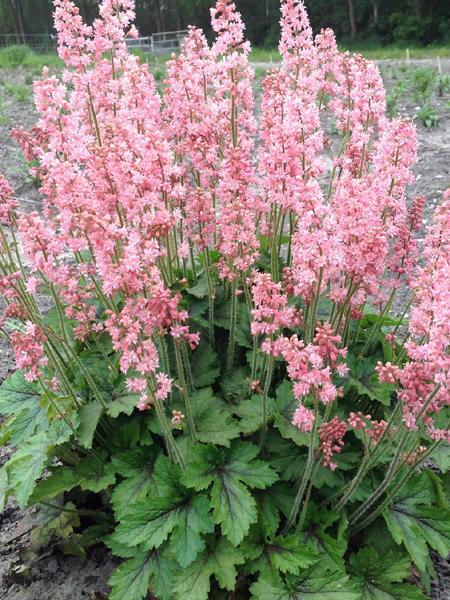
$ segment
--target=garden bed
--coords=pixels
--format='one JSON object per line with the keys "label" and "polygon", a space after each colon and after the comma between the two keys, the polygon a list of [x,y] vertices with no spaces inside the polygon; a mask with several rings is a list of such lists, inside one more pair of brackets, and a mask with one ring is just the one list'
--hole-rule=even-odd
{"label": "garden bed", "polygon": [[[102,599],[107,597],[107,580],[118,562],[103,549],[97,548],[90,552],[85,559],[50,552],[42,557],[29,569],[23,566],[22,555],[27,545],[27,511],[21,512],[11,499],[0,518],[0,597],[5,600],[43,600],[56,598],[60,600]],[[35,116],[32,107],[29,83],[30,73],[24,70],[0,72],[0,93],[5,99],[1,107],[0,122],[0,148],[3,174],[8,177],[23,208],[34,210],[39,208],[39,194],[32,180],[27,173],[27,167],[16,144],[10,138],[8,133],[11,128],[21,126],[28,128],[34,123]],[[433,106],[438,121],[435,127],[427,127],[418,120],[419,142],[419,161],[415,169],[416,183],[410,190],[410,197],[425,194],[428,200],[424,215],[424,224],[431,222],[434,209],[442,197],[442,193],[450,184],[450,94],[446,91],[443,96],[434,97]],[[436,564],[438,579],[433,588],[433,599],[442,600],[450,599],[450,565],[445,560],[437,559]],[[394,90],[401,78],[407,75],[404,62],[386,61],[380,65],[389,91]],[[394,110],[401,114],[416,117],[420,106],[407,91],[403,96],[398,98]],[[0,338],[0,381],[14,370],[14,361],[8,345]],[[434,67],[432,60],[409,64],[409,69]],[[0,466],[8,459],[8,449],[3,447],[0,451]],[[450,74],[450,60],[443,60],[442,65],[445,73]],[[265,66],[260,64],[258,72]]]}

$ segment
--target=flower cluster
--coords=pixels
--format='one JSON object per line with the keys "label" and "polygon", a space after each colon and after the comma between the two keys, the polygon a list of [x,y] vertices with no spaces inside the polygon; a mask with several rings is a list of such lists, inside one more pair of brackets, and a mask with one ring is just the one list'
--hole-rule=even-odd
{"label": "flower cluster", "polygon": [[[319,431],[325,463],[332,468],[332,456],[342,445],[344,421],[329,419],[347,374],[347,348],[359,331],[355,324],[372,305],[390,310],[397,287],[410,282],[415,295],[406,360],[377,366],[380,381],[396,385],[406,427],[411,430],[423,423],[432,439],[444,439],[448,433],[433,418],[449,402],[450,192],[446,196],[423,245],[425,264],[419,267],[416,233],[420,229],[423,197],[408,205],[406,194],[417,152],[416,131],[409,121],[387,118],[384,88],[377,67],[360,56],[339,52],[332,32],[325,30],[314,36],[302,1],[281,1],[281,66],[268,72],[263,82],[260,120],[255,119],[254,72],[249,61],[250,45],[244,40],[244,24],[232,0],[218,0],[211,12],[215,40],[210,46],[202,30],[190,28],[180,54],[170,59],[162,94],[145,64],[127,50],[127,37],[135,36],[133,0],[102,0],[98,19],[86,26],[72,0],[54,0],[59,52],[67,67],[59,78],[46,69],[34,89],[39,121],[30,133],[19,130],[14,133],[29,158],[37,162],[43,200],[43,213],[21,213],[6,180],[0,177],[0,221],[20,235],[29,274],[6,234],[1,238],[0,291],[8,304],[0,325],[12,317],[22,320],[25,330],[11,334],[19,364],[36,380],[48,363],[48,380],[56,373],[32,296],[40,288],[53,297],[59,318],[74,320],[73,336],[81,344],[108,334],[129,391],[139,395],[138,409],[145,410],[170,396],[175,379],[170,362],[177,361],[177,388],[186,395],[190,358],[205,331],[196,332],[183,291],[192,287],[199,298],[208,289],[209,340],[214,348],[215,301],[231,302],[227,370],[233,366],[236,320],[243,300],[251,316],[250,332],[254,340],[252,387],[267,395],[276,361],[282,359],[298,405],[291,419],[295,427],[314,434],[318,406],[328,413]],[[366,430],[374,445],[381,439],[387,423],[351,412],[349,427]],[[332,114],[338,135],[332,135],[324,125],[323,113]],[[50,342],[70,345],[63,324]],[[387,337],[395,355],[395,332]],[[195,320],[201,330],[206,320]]]}
{"label": "flower cluster", "polygon": [[[348,369],[346,364],[340,360],[346,356],[346,349],[338,347],[341,341],[341,336],[334,335],[329,322],[318,326],[313,343],[307,344],[295,334],[289,338],[281,336],[273,340],[266,339],[262,345],[262,350],[274,356],[281,356],[286,361],[289,378],[293,381],[294,396],[300,401],[305,397],[311,395],[316,397],[325,404],[333,402],[339,396],[339,391],[333,382],[332,376],[335,372],[342,376],[346,374]],[[303,419],[299,419],[300,415],[305,416],[305,411],[294,415],[295,424],[302,428]]]}
{"label": "flower cluster", "polygon": [[319,435],[319,446],[323,461],[323,465],[334,471],[337,467],[337,464],[332,460],[334,455],[340,453],[344,445],[344,441],[343,438],[347,430],[347,425],[345,421],[341,421],[336,415],[330,422],[323,422],[318,431]]}

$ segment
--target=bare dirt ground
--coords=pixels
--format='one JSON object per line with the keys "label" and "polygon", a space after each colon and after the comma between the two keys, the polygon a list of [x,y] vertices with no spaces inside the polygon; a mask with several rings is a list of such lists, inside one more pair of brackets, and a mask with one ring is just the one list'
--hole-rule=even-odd
{"label": "bare dirt ground", "polygon": [[[27,543],[27,519],[30,511],[20,511],[12,498],[0,518],[0,600],[105,600],[108,594],[107,581],[117,562],[104,548],[95,548],[85,560],[50,551],[29,569],[24,567],[21,554]],[[438,94],[432,101],[438,120],[437,127],[426,128],[417,117],[420,105],[409,92],[398,99],[395,109],[399,114],[408,116],[416,121],[419,135],[419,159],[416,169],[416,183],[409,191],[410,197],[425,195],[428,200],[424,215],[425,225],[431,222],[436,205],[441,201],[443,192],[450,186],[450,94],[448,89],[441,98]],[[21,205],[28,210],[38,210],[40,205],[39,193],[27,171],[27,166],[16,143],[10,138],[9,131],[15,127],[29,128],[35,123],[36,117],[33,109],[30,85],[33,74],[19,69],[15,71],[0,71],[0,171],[8,177],[14,188]],[[450,564],[448,560],[436,559],[437,580],[433,583],[432,600],[450,600]],[[392,91],[404,75],[405,64],[397,61],[381,61],[380,66],[388,91]],[[0,337],[0,382],[14,370],[14,360],[9,346]],[[407,69],[435,68],[437,63],[427,60],[412,62]],[[8,459],[9,449],[0,447],[0,467]],[[443,73],[450,77],[450,60],[442,60]],[[260,70],[274,65],[261,64],[256,66]]]}

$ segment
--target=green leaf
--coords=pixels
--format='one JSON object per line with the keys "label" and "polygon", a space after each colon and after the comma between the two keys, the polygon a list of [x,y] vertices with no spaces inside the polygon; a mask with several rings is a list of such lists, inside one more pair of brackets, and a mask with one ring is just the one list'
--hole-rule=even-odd
{"label": "green leaf", "polygon": [[159,600],[171,600],[172,597],[171,592],[173,572],[175,567],[175,563],[165,557],[161,551],[156,550],[146,553],[137,550],[133,550],[134,555],[120,565],[110,578],[109,583],[113,588],[109,597],[110,600],[138,600],[146,598],[150,587],[153,594],[155,594]]}
{"label": "green leaf", "polygon": [[138,555],[124,562],[118,567],[109,580],[112,590],[109,596],[109,600],[141,600],[147,596],[149,589],[150,578],[154,568],[151,553],[139,553]]}
{"label": "green leaf", "polygon": [[224,469],[227,474],[253,488],[264,489],[270,486],[278,480],[278,476],[276,474],[267,463],[256,458],[259,452],[259,448],[254,444],[247,442],[234,442],[231,448],[227,453],[228,459]]}
{"label": "green leaf", "polygon": [[162,549],[152,551],[152,566],[151,585],[152,593],[160,600],[172,600],[172,586],[173,576],[178,567],[174,561],[168,559],[165,555],[163,549]]}
{"label": "green leaf", "polygon": [[[46,430],[46,434],[49,442],[56,446],[66,443],[70,439],[73,434],[72,430],[66,422],[62,419],[58,419],[51,422]],[[71,418],[71,424],[74,429],[78,426],[78,416],[74,413]]]}
{"label": "green leaf", "polygon": [[298,481],[304,472],[307,458],[307,448],[302,448],[281,437],[276,431],[270,432],[267,438],[267,447],[269,451],[269,458],[271,466],[276,470],[282,480],[291,481]]}
{"label": "green leaf", "polygon": [[213,384],[220,374],[220,368],[217,355],[212,349],[210,343],[206,341],[201,341],[199,346],[192,353],[191,365],[193,381],[196,388],[201,388]]}
{"label": "green leaf", "polygon": [[[241,430],[244,434],[253,433],[261,429],[263,423],[262,404],[262,397],[255,394],[249,399],[243,400],[233,408],[233,413],[240,417],[239,426]],[[272,398],[268,398],[268,419],[270,420],[273,416],[275,408],[275,403]]]}
{"label": "green leaf", "polygon": [[3,466],[0,470],[0,512],[3,512],[4,509],[9,496],[9,492],[10,488],[8,480],[8,475],[6,470]]}
{"label": "green leaf", "polygon": [[151,489],[152,477],[152,469],[144,469],[139,473],[135,473],[114,487],[114,490],[111,496],[111,502],[116,518],[120,520],[122,516],[128,509],[132,503],[147,496]]}
{"label": "green leaf", "polygon": [[248,397],[250,385],[250,373],[244,368],[237,368],[225,374],[220,378],[220,385],[224,396],[227,401],[237,404]]}
{"label": "green leaf", "polygon": [[427,543],[442,556],[446,556],[450,550],[450,510],[431,506],[419,506],[415,507],[408,505],[395,503],[390,510],[386,510],[383,514],[390,532],[397,544],[403,543],[413,560],[421,571],[426,571],[427,561],[429,554]]}
{"label": "green leaf", "polygon": [[426,598],[418,587],[408,584],[402,583],[410,574],[411,562],[409,558],[403,555],[391,553],[380,555],[374,547],[368,547],[351,556],[349,563],[349,572],[359,589],[363,600],[426,600]]}
{"label": "green leaf", "polygon": [[376,374],[375,374],[369,379],[363,379],[359,380],[353,377],[349,377],[349,387],[354,389],[362,396],[366,396],[373,401],[380,401],[384,406],[389,406],[391,401],[391,396],[396,387],[392,384],[380,383]]}
{"label": "green leaf", "polygon": [[274,539],[272,543],[268,544],[268,551],[269,559],[273,567],[283,573],[299,574],[300,570],[311,566],[317,559],[317,554],[298,541],[298,536],[294,535],[288,536],[280,536]]}
{"label": "green leaf", "polygon": [[130,393],[127,390],[125,386],[121,386],[118,391],[113,393],[111,400],[107,405],[107,415],[113,418],[116,418],[123,413],[129,416],[131,415],[139,401],[139,395]]}
{"label": "green leaf", "polygon": [[223,535],[233,544],[237,546],[245,536],[249,529],[251,523],[256,522],[257,518],[256,503],[253,497],[245,486],[231,477],[224,476],[221,480],[214,482],[211,494],[211,505],[213,508],[213,518],[215,523],[220,524]]}
{"label": "green leaf", "polygon": [[236,566],[244,563],[244,558],[241,552],[237,548],[233,548],[225,539],[221,538],[218,541],[214,540],[211,546],[200,555],[195,562],[185,569],[179,570],[175,576],[173,590],[173,600],[207,600],[210,590],[210,577],[214,574],[220,587],[232,591],[234,590],[237,575]]}
{"label": "green leaf", "polygon": [[5,415],[15,415],[19,412],[39,405],[39,401],[40,395],[37,389],[37,385],[25,380],[23,372],[19,370],[14,373],[6,379],[0,386],[0,414]]}
{"label": "green leaf", "polygon": [[292,420],[294,412],[298,405],[292,390],[292,384],[286,380],[277,388],[276,397],[276,405],[274,426],[278,429],[282,437],[294,441],[297,446],[308,446],[310,438],[309,434],[300,432],[298,428],[292,425]]}
{"label": "green leaf", "polygon": [[80,485],[81,489],[97,493],[105,489],[116,482],[116,472],[112,463],[105,462],[106,460],[106,452],[99,453],[97,450],[97,456],[93,456],[86,459],[77,466],[75,470],[78,476],[80,476]]}
{"label": "green leaf", "polygon": [[[250,313],[246,305],[242,302],[237,302],[235,334],[235,340],[238,345],[245,348],[252,348],[252,338],[250,332],[250,326],[251,318]],[[218,327],[229,330],[230,326],[231,308],[232,303],[230,299],[228,299],[221,303],[217,303],[215,323]]]}
{"label": "green leaf", "polygon": [[250,534],[243,543],[244,550],[247,558],[253,559],[251,563],[246,564],[247,572],[254,573],[260,572],[262,576],[269,577],[278,571],[282,573],[300,574],[301,571],[309,567],[318,560],[319,554],[300,542],[298,536],[294,534],[285,536],[271,537],[267,538],[262,529],[253,527]]}
{"label": "green leaf", "polygon": [[446,443],[441,443],[431,456],[431,458],[436,464],[442,473],[446,473],[450,468],[450,444]]}
{"label": "green leaf", "polygon": [[258,448],[252,444],[238,441],[234,442],[229,451],[221,452],[212,446],[194,448],[192,454],[192,461],[187,467],[182,478],[183,482],[189,487],[199,490],[206,489],[212,482],[211,503],[213,510],[213,519],[216,524],[220,524],[223,533],[233,545],[238,545],[248,531],[251,523],[255,522],[257,518],[256,503],[247,486],[265,489],[277,480],[277,475],[267,464],[255,458],[258,452]]}
{"label": "green leaf", "polygon": [[79,426],[77,432],[80,443],[86,448],[91,448],[92,446],[93,438],[99,421],[103,413],[103,407],[97,402],[93,402],[86,405],[82,406],[78,412],[79,420]]}
{"label": "green leaf", "polygon": [[41,434],[17,450],[5,466],[8,474],[9,483],[15,494],[20,508],[25,508],[39,478],[42,474],[47,463],[49,451],[51,447],[47,442],[45,434]]}
{"label": "green leaf", "polygon": [[162,545],[181,519],[180,514],[184,507],[185,503],[184,498],[176,497],[162,497],[144,498],[133,503],[123,516],[121,521],[115,530],[114,538],[118,543],[133,547],[142,544],[145,549],[157,548]]}
{"label": "green leaf", "polygon": [[7,421],[2,427],[2,436],[0,439],[0,443],[8,441],[17,446],[27,441],[37,432],[46,430],[49,424],[44,412],[38,402],[27,406],[22,410],[20,410]]}
{"label": "green leaf", "polygon": [[78,358],[83,368],[76,365],[72,366],[75,377],[74,384],[76,388],[85,398],[90,399],[93,395],[90,384],[86,381],[86,374],[93,380],[106,403],[108,402],[111,397],[114,390],[114,386],[112,380],[112,373],[105,364],[105,360],[102,355],[90,350],[86,350],[80,354]]}
{"label": "green leaf", "polygon": [[74,407],[74,400],[73,396],[61,395],[47,389],[40,397],[40,405],[49,421],[53,421],[61,419],[61,415],[72,416]]}
{"label": "green leaf", "polygon": [[42,550],[48,550],[48,546],[53,543],[68,540],[73,534],[75,529],[80,526],[80,519],[75,506],[72,502],[67,502],[62,508],[42,506],[36,516],[34,520],[35,527],[31,531],[29,539],[29,550],[37,557]]}
{"label": "green leaf", "polygon": [[240,435],[240,429],[237,423],[232,417],[226,404],[214,396],[211,388],[204,388],[194,392],[191,399],[193,407],[197,437],[200,442],[217,444],[229,447],[230,441]]}
{"label": "green leaf", "polygon": [[380,319],[380,314],[367,313],[362,318],[360,323],[362,329],[372,328],[373,325],[377,324],[381,327],[386,327],[399,326],[405,323],[403,320],[393,318],[388,315],[384,316]]}
{"label": "green leaf", "polygon": [[412,559],[421,571],[426,571],[429,552],[428,545],[444,557],[450,552],[450,509],[443,505],[438,507],[430,505],[431,501],[436,498],[436,493],[426,472],[419,477],[412,481],[402,490],[401,494],[394,502],[391,508],[384,511],[383,515],[389,530],[397,544],[403,543]]}
{"label": "green leaf", "polygon": [[[307,514],[305,528],[305,540],[311,548],[320,554],[321,558],[321,564],[328,569],[332,571],[345,571],[345,566],[344,556],[347,551],[348,545],[348,536],[346,532],[347,522],[345,515],[340,515],[332,512],[328,509],[317,507],[311,501]],[[340,521],[337,532],[331,535],[328,530]]]}
{"label": "green leaf", "polygon": [[35,488],[31,497],[31,502],[36,503],[53,498],[64,492],[69,491],[79,484],[81,479],[80,475],[70,468],[66,467],[56,467],[48,477],[40,481]]}
{"label": "green leaf", "polygon": [[[61,325],[61,321],[59,316],[57,307],[53,306],[42,318],[42,323],[48,327],[56,333],[61,337],[63,333]],[[64,316],[64,324],[65,334],[71,346],[75,345],[74,344],[73,331],[75,320],[70,320]]]}
{"label": "green leaf", "polygon": [[182,567],[188,566],[205,547],[202,535],[213,531],[213,525],[209,512],[209,502],[205,496],[195,496],[191,497],[172,495],[165,497],[159,497],[143,498],[133,503],[121,518],[121,522],[116,529],[113,538],[116,543],[131,547],[141,545],[144,550],[160,547],[173,532],[169,548]]}
{"label": "green leaf", "polygon": [[198,554],[204,549],[205,545],[202,535],[208,533],[213,533],[214,527],[209,512],[210,508],[208,498],[205,496],[200,495],[193,498],[191,502],[182,513],[174,529],[169,547],[178,562],[182,568],[189,566],[195,559]]}
{"label": "green leaf", "polygon": [[119,474],[126,478],[135,475],[143,474],[143,472],[152,470],[155,456],[154,450],[147,447],[141,447],[133,444],[134,447],[116,454],[111,457],[112,462]]}
{"label": "green leaf", "polygon": [[186,496],[186,489],[181,480],[182,471],[178,465],[171,462],[171,460],[166,456],[160,455],[155,463],[152,484],[152,496],[177,496],[181,498]]}
{"label": "green leaf", "polygon": [[255,600],[360,600],[361,596],[347,576],[339,572],[335,573],[327,573],[322,570],[318,569],[299,577],[291,576],[287,576],[285,582],[280,578],[263,576],[251,587],[252,597]]}
{"label": "green leaf", "polygon": [[199,445],[194,447],[192,452],[191,461],[186,467],[181,478],[182,483],[188,487],[195,489],[197,491],[201,491],[208,488],[215,479],[216,475],[216,469],[220,468],[225,463],[226,459],[225,450],[210,445],[206,446]]}
{"label": "green leaf", "polygon": [[209,293],[208,282],[206,277],[198,279],[196,285],[190,288],[186,289],[187,293],[199,299],[207,297]]}

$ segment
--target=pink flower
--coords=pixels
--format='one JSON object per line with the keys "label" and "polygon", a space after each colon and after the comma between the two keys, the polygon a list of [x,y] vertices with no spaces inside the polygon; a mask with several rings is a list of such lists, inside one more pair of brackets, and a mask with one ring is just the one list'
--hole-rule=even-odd
{"label": "pink flower", "polygon": [[292,421],[292,423],[294,426],[298,427],[300,431],[305,432],[311,432],[315,419],[314,413],[309,409],[301,405],[295,410]]}
{"label": "pink flower", "polygon": [[13,349],[14,349],[17,367],[25,371],[25,378],[29,381],[37,381],[43,374],[42,368],[48,364],[48,359],[45,355],[45,344],[47,340],[41,328],[31,322],[27,322],[25,328],[24,332],[15,331],[11,333],[10,338]]}
{"label": "pink flower", "polygon": [[12,211],[16,209],[18,205],[16,201],[13,198],[13,191],[9,183],[4,177],[0,175],[0,223],[9,224],[11,220],[11,215]]}
{"label": "pink flower", "polygon": [[319,428],[319,445],[323,460],[323,465],[329,468],[333,471],[337,468],[337,464],[331,460],[335,454],[340,453],[344,445],[343,438],[347,430],[347,426],[345,421],[341,421],[336,415],[330,422],[324,422]]}

